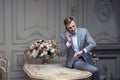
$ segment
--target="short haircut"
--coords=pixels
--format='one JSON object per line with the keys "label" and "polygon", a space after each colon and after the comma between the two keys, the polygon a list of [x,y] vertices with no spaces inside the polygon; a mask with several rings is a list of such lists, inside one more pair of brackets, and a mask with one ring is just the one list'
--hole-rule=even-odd
{"label": "short haircut", "polygon": [[66,17],[64,20],[64,25],[66,26],[71,23],[72,20],[73,22],[73,17]]}

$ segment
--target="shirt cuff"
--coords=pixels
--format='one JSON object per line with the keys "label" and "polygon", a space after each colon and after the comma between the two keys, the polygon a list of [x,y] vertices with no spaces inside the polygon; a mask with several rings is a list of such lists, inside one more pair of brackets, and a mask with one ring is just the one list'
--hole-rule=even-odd
{"label": "shirt cuff", "polygon": [[85,49],[83,49],[85,54],[87,53],[87,50]]}
{"label": "shirt cuff", "polygon": [[67,40],[66,46],[69,47],[70,47],[71,43],[70,44]]}

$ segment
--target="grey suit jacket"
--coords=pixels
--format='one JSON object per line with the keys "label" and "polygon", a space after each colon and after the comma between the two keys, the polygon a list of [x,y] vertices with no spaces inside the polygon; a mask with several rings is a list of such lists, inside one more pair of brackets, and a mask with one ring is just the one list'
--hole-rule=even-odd
{"label": "grey suit jacket", "polygon": [[[92,37],[90,35],[87,29],[85,28],[77,28],[77,39],[78,43],[79,51],[83,49],[86,49],[88,53],[87,53],[83,55],[82,54],[82,58],[84,59],[84,61],[90,64],[93,64],[92,59],[89,53],[89,52],[95,48],[96,46],[96,44]],[[70,68],[72,68],[73,63],[74,61],[73,56],[75,52],[74,51],[72,47],[73,46],[67,47],[66,44],[67,40],[65,35],[65,31],[62,35],[61,33],[60,39],[61,38],[60,53],[62,56],[66,55],[67,57],[66,62],[66,66]]]}

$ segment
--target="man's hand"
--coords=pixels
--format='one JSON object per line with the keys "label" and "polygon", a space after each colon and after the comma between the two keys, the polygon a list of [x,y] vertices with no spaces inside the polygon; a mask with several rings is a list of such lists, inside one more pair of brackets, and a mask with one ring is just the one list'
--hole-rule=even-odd
{"label": "man's hand", "polygon": [[69,31],[66,31],[65,35],[66,34],[67,41],[70,42],[71,42],[71,33],[70,35]]}
{"label": "man's hand", "polygon": [[83,55],[84,54],[83,50],[80,51],[75,53],[73,57],[75,60],[79,57]]}

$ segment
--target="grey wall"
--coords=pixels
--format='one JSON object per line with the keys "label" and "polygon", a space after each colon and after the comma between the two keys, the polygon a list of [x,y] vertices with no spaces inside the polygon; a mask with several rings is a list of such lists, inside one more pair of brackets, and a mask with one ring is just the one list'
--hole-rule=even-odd
{"label": "grey wall", "polygon": [[[119,29],[119,7],[118,9],[119,5],[119,1],[117,0],[84,0],[82,6],[83,4],[83,8],[78,4],[78,7],[79,5],[78,11],[79,9],[78,13],[79,13],[78,15],[79,25],[81,25],[80,21],[81,23],[82,21],[82,26],[83,26],[88,28],[90,33],[91,33],[95,40],[96,40],[97,44],[120,44]],[[78,2],[79,3],[83,2],[81,1],[83,0],[78,0]],[[83,11],[82,13],[81,10],[79,8],[81,8],[83,9]]]}
{"label": "grey wall", "polygon": [[119,10],[120,4],[119,6],[120,1],[118,0],[77,0],[78,2],[78,11],[76,11],[78,16],[77,17],[78,25],[83,26],[81,27],[86,27],[95,40],[97,44],[97,47],[95,51],[94,49],[94,53],[96,53],[99,58],[97,65],[99,67],[100,71],[100,73],[105,75],[108,76],[107,80],[118,80],[120,79],[119,74],[120,76],[120,68],[119,70],[120,65],[119,60],[120,62],[120,31],[119,33],[120,27],[120,21],[119,23],[120,17],[120,8]]}
{"label": "grey wall", "polygon": [[9,80],[25,80],[27,79],[26,75],[23,70],[24,58],[24,52],[26,48],[29,45],[34,41],[38,39],[53,39],[59,44],[60,41],[59,38],[60,33],[64,31],[63,19],[66,17],[69,12],[70,14],[69,10],[70,10],[68,6],[71,6],[71,2],[73,2],[69,0],[69,4],[67,0],[0,0],[0,56],[2,56],[8,59],[9,63],[8,70],[8,74]]}
{"label": "grey wall", "polygon": [[79,26],[88,28],[89,31],[97,43],[98,45],[95,51],[94,51],[98,56],[101,59],[98,63],[98,68],[99,66],[101,74],[106,74],[104,69],[108,68],[107,69],[110,74],[112,80],[117,80],[116,78],[120,79],[119,74],[120,76],[120,68],[119,70],[120,64],[119,65],[120,57],[120,48],[119,43],[120,45],[120,39],[119,35],[120,35],[119,31],[119,27],[120,23],[119,22],[120,14],[119,5],[120,1],[118,0],[0,0],[0,56],[2,56],[8,59],[9,63],[8,74],[10,80],[26,80],[27,78],[22,68],[24,63],[24,56],[23,54],[26,47],[35,40],[40,39],[54,39],[59,45],[60,41],[59,36],[65,29],[64,30],[63,20],[65,17],[69,15],[74,17],[76,21]]}

